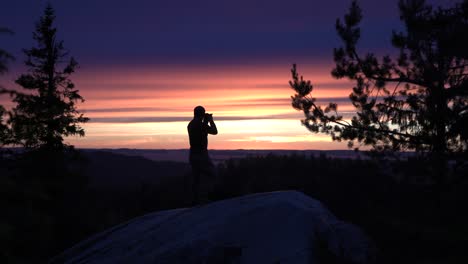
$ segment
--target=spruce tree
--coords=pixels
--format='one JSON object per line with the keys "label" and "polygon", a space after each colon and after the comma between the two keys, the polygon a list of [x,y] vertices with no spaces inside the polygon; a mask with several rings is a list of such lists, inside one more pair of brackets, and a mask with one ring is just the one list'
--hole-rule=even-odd
{"label": "spruce tree", "polygon": [[16,211],[14,226],[19,244],[11,246],[15,252],[29,251],[28,256],[20,256],[25,262],[42,262],[61,251],[68,237],[70,228],[75,218],[69,207],[74,198],[81,197],[86,179],[76,170],[77,158],[80,152],[68,151],[73,147],[64,143],[64,137],[76,135],[84,136],[84,129],[79,125],[88,121],[77,109],[77,103],[85,101],[70,79],[78,64],[65,49],[62,41],[58,40],[57,30],[54,24],[55,17],[54,10],[49,3],[36,25],[33,35],[36,45],[29,49],[25,49],[27,72],[20,75],[15,82],[24,89],[17,91],[8,90],[15,104],[9,115],[8,125],[11,129],[12,144],[23,147],[24,151],[15,156],[11,165],[15,183],[18,189],[15,199],[20,209]]}
{"label": "spruce tree", "polygon": [[88,121],[77,109],[76,103],[85,101],[70,79],[70,75],[74,73],[78,65],[73,57],[69,58],[69,54],[64,48],[62,41],[57,40],[57,30],[54,26],[55,15],[50,3],[45,9],[44,14],[36,24],[33,38],[38,45],[30,49],[25,49],[24,52],[27,57],[25,63],[28,68],[28,72],[20,75],[16,83],[28,91],[24,93],[15,93],[12,100],[18,104],[13,109],[10,121],[15,139],[19,145],[29,149],[63,150],[67,146],[63,141],[65,136],[71,136],[75,135],[84,136],[84,129],[79,125]]}

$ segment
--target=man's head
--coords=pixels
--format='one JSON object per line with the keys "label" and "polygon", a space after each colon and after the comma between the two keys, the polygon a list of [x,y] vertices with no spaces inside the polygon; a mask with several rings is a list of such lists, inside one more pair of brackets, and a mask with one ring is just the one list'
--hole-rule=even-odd
{"label": "man's head", "polygon": [[205,110],[203,106],[198,106],[194,108],[194,117],[199,118],[203,118],[205,114]]}

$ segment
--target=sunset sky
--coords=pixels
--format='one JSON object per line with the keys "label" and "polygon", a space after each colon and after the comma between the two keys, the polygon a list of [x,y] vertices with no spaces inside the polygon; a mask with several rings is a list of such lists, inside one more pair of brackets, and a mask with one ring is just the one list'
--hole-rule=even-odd
{"label": "sunset sky", "polygon": [[[68,142],[80,147],[105,148],[156,148],[177,149],[188,148],[186,125],[191,119],[195,105],[202,105],[213,115],[220,134],[209,138],[209,149],[346,149],[346,143],[331,142],[327,135],[312,134],[299,123],[304,114],[293,109],[290,100],[293,91],[288,84],[292,62],[298,64],[299,72],[312,81],[316,95],[324,103],[331,101],[340,103],[339,110],[350,116],[352,109],[347,98],[353,83],[332,79],[330,72],[333,66],[332,50],[340,44],[334,28],[336,18],[341,18],[348,8],[350,0],[317,1],[313,0],[195,0],[100,0],[51,1],[56,11],[58,33],[66,47],[79,63],[80,67],[72,78],[86,102],[78,106],[92,120],[85,125],[86,138],[66,138]],[[22,64],[25,58],[20,50],[35,45],[32,39],[34,24],[42,14],[47,1],[29,0],[16,0],[2,2],[0,13],[0,27],[7,27],[16,32],[14,36],[1,35],[0,47],[14,54],[17,60],[10,64],[10,72],[0,78],[0,85],[14,87],[13,80],[26,69]],[[401,30],[397,9],[397,1],[360,0],[364,13],[361,44],[362,51],[372,51],[381,54],[394,52],[390,47],[390,34],[393,29]],[[11,106],[7,96],[0,97],[0,104]],[[453,2],[449,0],[432,1],[443,4]]]}

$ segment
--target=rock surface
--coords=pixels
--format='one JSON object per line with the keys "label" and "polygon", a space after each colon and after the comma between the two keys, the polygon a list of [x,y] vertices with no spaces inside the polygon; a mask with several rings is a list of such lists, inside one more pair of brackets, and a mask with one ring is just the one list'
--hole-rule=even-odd
{"label": "rock surface", "polygon": [[318,263],[319,240],[333,254],[352,263],[366,263],[372,251],[370,241],[358,227],[339,220],[318,201],[296,191],[282,191],[250,195],[216,202],[191,208],[171,210],[147,214],[93,236],[69,249],[51,260],[51,263],[309,263]]}

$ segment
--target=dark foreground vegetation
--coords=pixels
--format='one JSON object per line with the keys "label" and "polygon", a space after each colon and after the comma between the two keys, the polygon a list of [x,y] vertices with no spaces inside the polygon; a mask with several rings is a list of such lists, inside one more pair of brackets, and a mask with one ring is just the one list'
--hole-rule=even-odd
{"label": "dark foreground vegetation", "polygon": [[[449,179],[444,186],[435,186],[430,179],[432,172],[430,164],[416,158],[401,161],[333,159],[322,156],[279,156],[270,155],[228,161],[218,165],[218,176],[214,179],[203,179],[205,184],[213,186],[213,191],[204,191],[205,203],[252,193],[291,189],[300,191],[323,202],[332,212],[340,218],[358,225],[374,240],[377,248],[377,263],[464,263],[468,260],[465,250],[468,244],[467,212],[466,207],[468,200],[468,168],[453,164],[447,174]],[[90,235],[138,216],[154,211],[191,206],[189,166],[185,163],[165,162],[155,162],[136,157],[130,157],[102,152],[68,155],[69,163],[62,176],[51,178],[47,175],[37,175],[43,168],[43,164],[37,163],[37,159],[3,160],[1,166],[0,188],[2,216],[0,223],[1,241],[0,263],[30,263],[43,262]],[[110,179],[114,176],[121,183],[108,185],[96,184],[96,170]],[[151,182],[135,174],[153,173],[154,178]]]}
{"label": "dark foreground vegetation", "polygon": [[[392,43],[399,51],[398,57],[385,56],[380,60],[370,52],[364,56],[357,51],[362,13],[357,1],[352,2],[349,13],[335,25],[344,45],[334,50],[335,67],[332,72],[334,77],[357,81],[350,98],[357,111],[350,123],[338,114],[337,104],[331,103],[324,108],[316,103],[311,82],[303,80],[293,66],[291,86],[296,92],[292,98],[293,107],[304,112],[303,124],[312,132],[329,134],[333,140],[347,140],[350,147],[363,144],[379,151],[415,150],[420,154],[427,154],[428,159],[411,157],[406,160],[380,159],[359,160],[331,159],[326,157],[284,156],[253,157],[228,161],[219,165],[217,178],[203,179],[202,183],[213,188],[205,188],[204,203],[252,193],[290,189],[298,190],[321,201],[340,218],[361,226],[375,242],[377,249],[377,263],[468,263],[468,257],[465,251],[468,246],[467,204],[468,170],[466,166],[468,145],[467,54],[466,44],[468,0],[464,0],[449,8],[435,8],[419,0],[403,1],[399,2],[400,15],[407,31],[392,34]],[[62,141],[69,136],[84,136],[85,131],[81,125],[89,120],[76,106],[84,100],[70,78],[78,64],[56,37],[55,12],[49,4],[37,23],[33,35],[36,45],[24,51],[27,71],[16,79],[15,83],[25,89],[19,91],[0,87],[0,94],[9,94],[14,105],[10,111],[0,104],[0,263],[41,263],[90,235],[145,213],[191,205],[191,184],[188,164],[182,163],[154,162],[138,158],[99,153],[79,153]],[[0,75],[6,71],[6,63],[13,57],[0,48]],[[5,146],[25,149],[24,153],[3,153]],[[0,27],[0,33],[12,33]]]}

